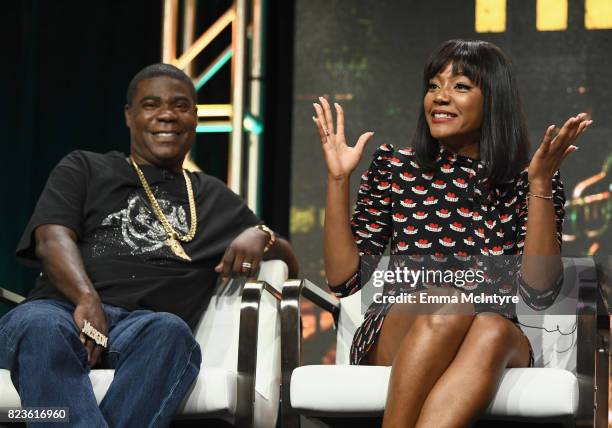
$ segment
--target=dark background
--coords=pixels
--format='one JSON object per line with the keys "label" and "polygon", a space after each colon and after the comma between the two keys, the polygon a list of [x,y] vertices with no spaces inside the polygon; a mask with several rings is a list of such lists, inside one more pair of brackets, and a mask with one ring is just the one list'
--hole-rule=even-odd
{"label": "dark background", "polygon": [[[507,31],[498,34],[474,32],[474,0],[436,2],[376,0],[317,0],[277,1],[266,1],[264,84],[264,133],[263,220],[282,234],[289,235],[297,251],[304,276],[323,285],[321,229],[325,170],[312,123],[312,103],[319,94],[343,104],[346,112],[348,141],[355,141],[360,132],[377,131],[357,171],[365,170],[376,147],[385,142],[401,147],[410,143],[420,103],[421,68],[430,52],[442,41],[452,38],[477,38],[495,42],[512,60],[526,108],[532,145],[535,149],[545,128],[581,111],[588,111],[596,122],[580,139],[581,150],[569,157],[562,169],[568,200],[577,182],[599,171],[612,152],[612,130],[610,123],[612,84],[611,30],[585,30],[583,1],[569,1],[569,21],[567,31],[537,32],[535,0],[507,0]],[[99,151],[128,150],[128,134],[123,118],[125,90],[132,76],[144,66],[160,60],[161,44],[162,1],[154,0],[83,2],[76,0],[25,0],[7,3],[3,8],[4,26],[0,88],[0,119],[3,131],[1,182],[0,286],[25,294],[32,286],[37,272],[21,267],[14,259],[14,249],[51,169],[67,153],[76,149]],[[228,134],[199,134],[194,153],[196,162],[208,173],[226,179]],[[229,66],[225,66],[199,93],[199,103],[229,102]],[[201,0],[196,24],[202,31],[232,4],[229,0]],[[199,71],[230,41],[228,29],[197,59]],[[564,255],[585,255],[593,241],[583,238],[564,244]],[[584,234],[583,213],[578,213],[576,222],[567,217],[566,230]],[[326,339],[317,340],[316,350],[305,355],[317,361],[327,350]],[[329,325],[314,313],[315,330],[327,334]],[[598,254],[609,255],[609,249],[602,245]],[[351,194],[355,196],[357,183],[354,179]]]}
{"label": "dark background", "polygon": [[[348,141],[355,141],[359,134],[372,129],[376,132],[357,171],[365,170],[376,147],[385,142],[400,146],[409,145],[420,104],[421,69],[429,53],[442,41],[452,38],[477,38],[495,42],[512,59],[525,105],[534,149],[546,127],[584,110],[596,121],[579,142],[580,150],[569,158],[562,169],[568,200],[577,182],[599,171],[612,152],[612,54],[612,30],[585,30],[583,0],[569,0],[569,25],[566,31],[538,32],[535,25],[535,0],[507,0],[507,31],[497,34],[479,34],[474,31],[474,1],[364,0],[270,0],[266,1],[264,135],[263,218],[271,227],[290,237],[298,253],[304,276],[323,285],[321,211],[324,206],[325,168],[311,120],[312,104],[320,94],[343,104],[346,112]],[[22,0],[3,4],[0,88],[1,159],[0,182],[0,286],[25,294],[33,285],[36,273],[16,263],[13,252],[51,169],[65,155],[76,148],[103,152],[113,150],[128,151],[129,141],[123,118],[124,92],[132,76],[140,69],[161,59],[162,0],[144,0],[85,2],[81,0]],[[195,152],[196,163],[212,175],[225,179],[227,171],[227,134],[199,134]],[[310,331],[304,358],[310,362],[333,362],[330,323],[305,307],[304,329]],[[199,93],[199,103],[229,102],[229,66],[225,66]],[[230,0],[200,0],[197,29],[204,29],[231,5]],[[197,69],[201,70],[230,40],[227,29],[200,58]],[[564,244],[564,255],[586,254],[594,240],[582,239]],[[585,213],[576,213],[577,222],[566,222],[579,236],[587,225],[580,221]],[[609,256],[609,248],[601,247],[599,255]],[[600,243],[611,242],[609,232]],[[355,196],[357,183],[354,179],[351,192]],[[0,304],[0,315],[7,309]],[[609,177],[603,184],[609,189]]]}
{"label": "dark background", "polygon": [[[561,125],[570,117],[584,111],[590,113],[595,123],[578,140],[579,151],[568,158],[561,169],[568,201],[577,182],[601,171],[605,160],[612,152],[612,127],[610,121],[612,110],[612,30],[585,30],[584,25],[584,1],[570,1],[567,31],[536,31],[536,0],[507,0],[507,27],[504,33],[475,33],[475,1],[444,1],[440,2],[372,0],[298,0],[296,6],[294,97],[291,217],[292,240],[298,251],[304,275],[320,284],[323,280],[321,215],[325,200],[325,167],[312,120],[312,104],[320,94],[342,104],[345,110],[347,141],[352,145],[361,133],[372,130],[376,133],[366,148],[366,152],[353,177],[351,191],[353,198],[356,194],[359,176],[369,165],[373,151],[384,142],[400,148],[410,145],[422,99],[421,94],[422,69],[430,53],[443,41],[455,38],[481,39],[497,44],[512,61],[525,107],[532,149],[536,149],[546,128],[551,124]],[[564,244],[564,255],[586,255],[593,240],[584,239]],[[586,223],[571,223],[566,216],[565,232],[582,233]],[[305,221],[308,211],[316,214],[314,225]],[[599,253],[610,253],[602,238]],[[610,181],[608,177],[602,189],[609,190]]]}
{"label": "dark background", "polygon": [[[25,294],[33,285],[37,272],[23,267],[15,261],[14,251],[49,173],[62,157],[76,149],[104,152],[112,150],[129,152],[129,135],[123,117],[126,88],[133,75],[145,66],[161,60],[162,0],[146,0],[86,2],[78,0],[22,0],[3,4],[3,39],[0,93],[0,117],[2,132],[2,167],[0,171],[0,286]],[[262,218],[273,228],[286,236],[288,221],[288,183],[290,123],[293,6],[291,2],[270,2],[267,6],[267,29],[265,51],[270,52],[264,65],[265,109],[264,152],[264,188]],[[227,144],[229,134],[198,134],[194,155],[197,164],[207,172],[225,180],[227,172]],[[228,63],[198,93],[199,103],[229,103],[230,68]],[[199,1],[197,31],[203,31],[233,3],[227,0]],[[228,27],[198,59],[197,74],[230,42],[231,34]],[[0,315],[7,309],[0,304]]]}
{"label": "dark background", "polygon": [[[536,29],[536,0],[507,0],[506,31],[502,33],[476,33],[475,28],[475,2],[471,0],[426,1],[410,0],[297,0],[295,18],[294,83],[291,180],[291,238],[301,264],[301,274],[321,286],[325,285],[322,252],[322,219],[325,202],[325,184],[326,170],[312,119],[313,104],[321,94],[341,104],[345,111],[347,142],[352,145],[362,132],[375,131],[352,178],[351,195],[354,202],[361,173],[368,167],[373,151],[384,142],[399,148],[410,145],[422,99],[421,91],[422,69],[430,53],[443,41],[456,38],[480,39],[492,42],[501,48],[512,62],[525,107],[532,151],[538,147],[545,130],[551,124],[561,125],[570,117],[582,112],[590,113],[594,123],[578,140],[580,150],[567,158],[561,169],[567,200],[571,205],[573,189],[578,182],[601,171],[607,160],[608,168],[612,163],[612,54],[612,30],[586,30],[584,24],[584,1],[568,1],[568,30],[543,32]],[[576,235],[576,240],[563,242],[563,256],[593,254],[604,259],[610,255],[612,202],[608,200],[567,209],[563,233]],[[335,354],[331,339],[335,334],[325,314],[308,305],[304,309],[309,318],[303,320],[308,341],[303,356],[310,363],[333,363]],[[610,174],[605,179],[587,189],[586,194],[610,191]],[[608,228],[599,237],[588,237],[586,232],[597,227]]]}

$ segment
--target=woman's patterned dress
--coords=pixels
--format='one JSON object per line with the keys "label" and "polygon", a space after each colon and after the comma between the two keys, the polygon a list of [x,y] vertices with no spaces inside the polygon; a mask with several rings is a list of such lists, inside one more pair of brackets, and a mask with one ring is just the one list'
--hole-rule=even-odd
{"label": "woman's patterned dress", "polygon": [[[351,221],[352,231],[360,252],[364,272],[371,272],[378,258],[365,256],[381,256],[389,242],[392,259],[398,255],[410,256],[422,266],[422,259],[413,255],[426,255],[429,262],[454,257],[458,260],[465,260],[471,255],[480,255],[479,260],[487,256],[511,256],[494,258],[489,260],[516,260],[514,267],[507,267],[505,275],[487,279],[487,293],[512,296],[516,294],[517,287],[526,303],[535,309],[543,309],[552,304],[560,288],[561,281],[552,289],[543,293],[530,288],[513,272],[517,272],[526,233],[528,194],[527,169],[513,180],[492,190],[487,186],[482,162],[440,148],[433,172],[425,173],[416,162],[413,148],[396,150],[390,145],[382,145],[375,153],[370,167],[362,176],[356,208]],[[385,315],[392,303],[372,303],[366,312],[364,322],[355,333],[351,350],[351,364],[360,364],[375,342],[383,324]],[[556,214],[557,236],[560,244],[565,200],[562,183],[558,173],[553,178],[553,200]],[[346,297],[362,288],[362,273],[358,271],[343,283],[330,287],[338,297]],[[515,322],[514,303],[493,309],[485,305],[475,305],[478,312],[495,310]],[[481,293],[479,289],[470,290],[466,285],[461,291]],[[421,285],[411,290],[416,291],[428,287]]]}

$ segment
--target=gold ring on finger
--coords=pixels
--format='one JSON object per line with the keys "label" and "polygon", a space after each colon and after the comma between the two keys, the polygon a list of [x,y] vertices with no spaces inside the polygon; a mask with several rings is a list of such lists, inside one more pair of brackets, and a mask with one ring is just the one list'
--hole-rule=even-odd
{"label": "gold ring on finger", "polygon": [[106,349],[108,342],[108,337],[97,330],[93,326],[88,320],[84,320],[84,326],[81,331],[83,333],[92,340],[98,345]]}

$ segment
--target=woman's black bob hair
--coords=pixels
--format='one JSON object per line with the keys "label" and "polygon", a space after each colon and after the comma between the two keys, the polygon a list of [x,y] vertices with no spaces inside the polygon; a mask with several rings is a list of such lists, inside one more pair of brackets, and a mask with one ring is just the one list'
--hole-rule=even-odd
{"label": "woman's black bob hair", "polygon": [[[427,90],[430,79],[445,68],[448,64],[452,64],[453,73],[465,75],[481,89],[484,99],[480,143],[480,159],[484,162],[487,181],[490,186],[494,187],[511,180],[527,166],[529,145],[527,130],[521,100],[509,61],[498,47],[489,42],[474,40],[455,39],[444,42],[432,53],[425,66],[423,80],[423,99]],[[432,169],[439,152],[439,144],[431,135],[425,116],[423,106],[421,106],[416,132],[413,143],[417,162],[426,170]]]}

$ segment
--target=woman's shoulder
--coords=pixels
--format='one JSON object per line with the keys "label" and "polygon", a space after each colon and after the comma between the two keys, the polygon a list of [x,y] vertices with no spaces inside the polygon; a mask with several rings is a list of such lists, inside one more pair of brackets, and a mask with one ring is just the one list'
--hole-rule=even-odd
{"label": "woman's shoulder", "polygon": [[383,144],[375,150],[373,157],[373,161],[378,162],[383,162],[391,166],[400,166],[403,164],[414,160],[415,156],[415,150],[411,147],[405,147],[397,149],[391,144]]}
{"label": "woman's shoulder", "polygon": [[416,160],[416,155],[413,147],[405,147],[397,149],[391,144],[383,144],[375,150],[369,167],[361,178],[366,178],[371,174],[384,176],[385,181],[393,181],[393,177],[398,177],[406,174],[411,175],[417,174],[420,168]]}
{"label": "woman's shoulder", "polygon": [[388,143],[385,143],[381,145],[374,151],[373,156],[374,159],[390,158],[394,155],[395,149],[393,145]]}
{"label": "woman's shoulder", "polygon": [[374,168],[378,169],[382,168],[385,170],[390,170],[398,168],[403,169],[402,167],[410,165],[416,168],[418,168],[415,158],[415,153],[413,147],[405,147],[397,149],[391,144],[386,143],[379,146],[372,155],[372,159],[370,169]]}
{"label": "woman's shoulder", "polygon": [[397,150],[396,152],[398,156],[407,157],[413,159],[415,155],[415,151],[413,147],[408,146]]}

